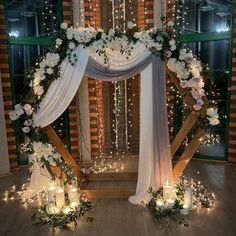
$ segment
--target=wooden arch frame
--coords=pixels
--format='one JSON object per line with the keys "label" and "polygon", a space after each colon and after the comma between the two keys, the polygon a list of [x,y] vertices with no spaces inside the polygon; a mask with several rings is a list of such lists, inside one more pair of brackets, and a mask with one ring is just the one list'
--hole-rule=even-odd
{"label": "wooden arch frame", "polygon": [[[195,111],[193,107],[195,101],[191,95],[188,93],[184,96],[184,100],[186,104],[191,111],[191,112],[187,118],[179,131],[175,137],[171,144],[171,156],[173,157],[183,142],[186,136],[190,131],[196,122],[199,116],[206,116],[207,105],[207,97],[204,98],[204,105],[200,111]],[[174,181],[176,181],[180,176],[199,147],[201,140],[200,140],[206,133],[206,131],[200,128],[198,128],[195,135],[186,148],[173,168],[173,173]],[[49,139],[64,159],[67,164],[71,166],[74,176],[80,179],[82,179],[81,169],[78,163],[74,159],[67,149],[64,144],[51,125],[49,125],[44,128],[44,130],[47,134]],[[189,91],[189,88],[181,88],[179,84],[179,80],[174,72],[167,69],[167,76],[177,89],[179,91],[182,93]],[[53,171],[58,176],[61,174],[59,168],[54,168]]]}

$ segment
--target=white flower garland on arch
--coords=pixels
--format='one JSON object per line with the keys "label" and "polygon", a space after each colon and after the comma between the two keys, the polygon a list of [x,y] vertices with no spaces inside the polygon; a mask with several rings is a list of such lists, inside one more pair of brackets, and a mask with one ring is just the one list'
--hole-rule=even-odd
{"label": "white flower garland on arch", "polygon": [[[70,63],[74,66],[77,60],[74,50],[80,44],[93,50],[99,55],[104,58],[104,64],[109,68],[109,57],[107,53],[110,50],[120,51],[121,55],[125,53],[127,60],[132,53],[133,46],[138,42],[145,45],[153,54],[159,56],[164,60],[166,60],[168,69],[175,73],[179,79],[179,84],[181,88],[188,88],[191,95],[196,103],[193,106],[194,110],[200,111],[205,103],[203,98],[207,95],[204,89],[204,81],[201,74],[202,70],[202,66],[200,61],[189,50],[180,48],[179,44],[175,40],[172,35],[173,22],[164,23],[165,29],[158,29],[154,28],[150,30],[138,29],[133,23],[128,22],[126,32],[121,32],[111,28],[106,34],[102,29],[95,29],[91,27],[83,28],[78,28],[68,27],[67,23],[61,23],[61,36],[55,40],[55,52],[48,52],[44,58],[33,68],[27,77],[30,90],[30,101],[33,97],[33,102],[28,102],[27,99],[20,104],[16,104],[14,110],[9,114],[11,121],[20,120],[20,130],[31,138],[30,142],[31,146],[30,153],[36,153],[37,149],[33,142],[35,132],[38,132],[39,128],[34,126],[32,116],[37,109],[51,82],[59,76],[60,68],[60,64],[65,57],[68,57]],[[210,125],[219,125],[218,107],[208,107],[207,112],[207,118]],[[54,164],[54,160],[49,157],[44,157]]]}

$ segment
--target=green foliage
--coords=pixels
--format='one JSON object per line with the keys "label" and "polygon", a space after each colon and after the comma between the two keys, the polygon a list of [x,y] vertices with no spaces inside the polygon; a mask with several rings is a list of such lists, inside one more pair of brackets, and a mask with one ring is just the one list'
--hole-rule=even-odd
{"label": "green foliage", "polygon": [[[59,213],[55,214],[51,214],[47,212],[47,206],[46,204],[39,207],[34,207],[35,212],[33,213],[32,217],[35,221],[35,224],[40,224],[45,225],[43,224],[48,224],[54,227],[67,228],[69,223],[73,223],[76,228],[78,219],[86,214],[86,212],[92,208],[91,203],[90,201],[84,200],[81,199],[80,202],[79,206],[74,209],[74,210],[69,212],[65,215],[61,210]],[[87,221],[89,222],[93,222],[93,218],[88,216]]]}

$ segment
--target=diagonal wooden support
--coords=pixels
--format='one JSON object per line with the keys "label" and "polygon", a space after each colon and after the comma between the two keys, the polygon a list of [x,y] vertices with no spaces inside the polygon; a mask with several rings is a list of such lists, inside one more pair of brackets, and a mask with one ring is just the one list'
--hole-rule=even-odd
{"label": "diagonal wooden support", "polygon": [[196,121],[198,116],[196,112],[192,111],[186,120],[176,136],[175,137],[171,144],[171,156],[173,157],[174,155],[177,151],[183,142],[186,136],[189,132],[195,123]]}
{"label": "diagonal wooden support", "polygon": [[174,181],[177,181],[178,177],[179,178],[183,171],[186,167],[189,162],[197,150],[201,142],[200,139],[205,135],[206,131],[199,129],[196,133],[196,134],[187,147],[176,164],[173,169],[173,173]]}
{"label": "diagonal wooden support", "polygon": [[[55,131],[51,125],[47,125],[49,126],[44,127],[45,132],[47,133],[48,137],[52,143],[56,148],[57,150],[61,155],[64,159],[66,163],[70,166],[71,166],[73,173],[75,177],[80,178],[81,176],[80,166],[78,164],[74,159],[73,157],[66,148],[64,144]],[[56,169],[55,171],[57,172]]]}

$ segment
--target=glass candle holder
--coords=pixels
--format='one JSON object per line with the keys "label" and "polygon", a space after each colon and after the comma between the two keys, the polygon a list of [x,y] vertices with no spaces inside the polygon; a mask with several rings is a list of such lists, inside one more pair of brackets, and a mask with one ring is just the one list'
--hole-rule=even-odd
{"label": "glass candle holder", "polygon": [[193,184],[193,179],[191,178],[185,178],[184,181],[184,202],[183,202],[185,206],[188,210],[191,210],[193,205],[193,192],[192,188]]}

